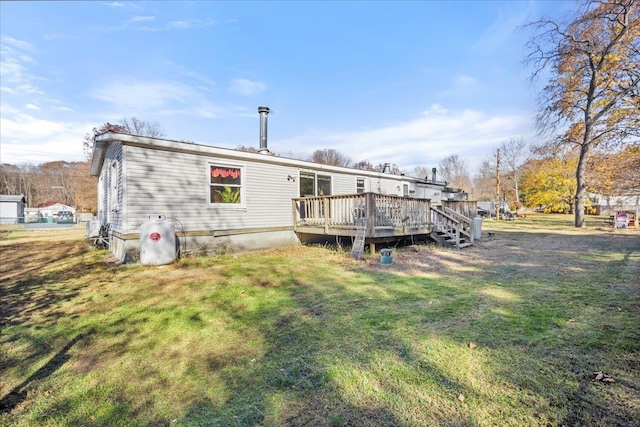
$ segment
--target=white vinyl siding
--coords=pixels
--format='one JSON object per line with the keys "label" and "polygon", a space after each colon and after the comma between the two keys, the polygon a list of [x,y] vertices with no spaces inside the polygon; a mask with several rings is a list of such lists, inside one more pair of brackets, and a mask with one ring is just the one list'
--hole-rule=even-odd
{"label": "white vinyl siding", "polygon": [[[125,145],[119,174],[126,173],[126,182],[120,185],[124,192],[121,197],[122,215],[116,216],[126,218],[126,226],[119,231],[126,234],[139,232],[140,225],[148,220],[148,215],[164,215],[170,221],[179,220],[184,231],[207,232],[278,227],[293,227],[292,199],[300,197],[300,174],[306,171],[315,175],[331,177],[331,194],[335,195],[356,193],[355,177],[366,177],[366,190],[376,192],[379,184],[385,194],[399,194],[397,188],[401,183],[401,178],[396,176],[382,177],[376,175],[368,176],[361,171],[353,170],[342,173],[330,170],[320,165],[317,170],[302,168],[294,164],[290,165],[279,163],[272,156],[259,157],[251,159],[243,158],[247,153],[239,153],[236,158],[229,149],[229,156],[200,153],[191,153],[130,145]],[[210,165],[232,166],[242,168],[243,202],[241,208],[210,203]]]}
{"label": "white vinyl siding", "polygon": [[[298,197],[298,183],[287,179],[289,175],[297,176],[297,169],[280,165],[236,159],[225,159],[208,156],[147,149],[127,145],[128,201],[128,233],[135,233],[150,214],[163,214],[168,220],[176,219],[180,221],[186,231],[245,229],[253,228],[291,226],[293,222],[292,214],[291,199]],[[232,165],[243,168],[244,203],[242,209],[230,209],[222,204],[210,204],[210,180],[208,174],[201,172],[209,170],[209,165]]]}
{"label": "white vinyl siding", "polygon": [[120,227],[123,223],[123,198],[124,200],[122,157],[122,145],[117,143],[109,146],[105,156],[105,161],[98,180],[98,218],[102,224],[110,223],[112,230],[119,231]]}

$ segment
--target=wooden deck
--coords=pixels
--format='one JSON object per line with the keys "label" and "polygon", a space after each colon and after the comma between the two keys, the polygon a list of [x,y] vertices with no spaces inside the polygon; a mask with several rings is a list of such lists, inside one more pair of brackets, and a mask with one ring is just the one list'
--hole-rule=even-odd
{"label": "wooden deck", "polygon": [[[475,217],[476,202],[450,202],[440,207],[433,207],[429,199],[419,199],[370,193],[348,195],[296,198],[292,200],[292,207],[295,232],[316,235],[339,236],[356,236],[358,220],[365,221],[365,242],[369,244],[419,235],[431,235],[443,244],[449,243],[453,246],[460,247],[473,243],[473,222],[471,218]],[[473,211],[473,216],[468,217],[464,214],[470,215]]]}

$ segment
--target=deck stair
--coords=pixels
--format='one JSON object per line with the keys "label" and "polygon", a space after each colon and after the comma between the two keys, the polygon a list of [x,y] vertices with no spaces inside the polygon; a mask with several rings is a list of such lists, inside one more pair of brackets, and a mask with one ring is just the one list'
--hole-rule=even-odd
{"label": "deck stair", "polygon": [[432,207],[432,230],[429,236],[441,245],[447,247],[454,247],[460,249],[473,245],[473,221],[461,214],[447,207],[440,209],[436,207]]}

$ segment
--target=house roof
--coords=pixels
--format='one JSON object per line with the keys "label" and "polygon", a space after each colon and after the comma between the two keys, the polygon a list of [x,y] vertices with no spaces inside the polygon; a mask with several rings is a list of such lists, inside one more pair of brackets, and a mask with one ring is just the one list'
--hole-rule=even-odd
{"label": "house roof", "polygon": [[45,209],[54,208],[59,209],[63,208],[66,210],[74,210],[76,209],[71,206],[67,205],[61,202],[54,202],[56,203],[51,203],[47,205],[41,206],[40,205],[40,209]]}
{"label": "house roof", "polygon": [[24,195],[20,194],[21,195],[0,195],[0,202],[21,202],[26,203],[26,200]]}
{"label": "house roof", "polygon": [[422,181],[423,178],[396,175],[380,172],[366,171],[352,168],[335,166],[277,156],[254,153],[187,142],[138,136],[108,131],[95,137],[95,144],[91,160],[90,172],[91,176],[98,176],[102,168],[107,147],[112,143],[117,142],[127,145],[178,152],[182,152],[210,156],[224,156],[224,157],[297,167],[312,170],[330,171],[340,173],[348,173],[356,175],[376,176],[400,180]]}

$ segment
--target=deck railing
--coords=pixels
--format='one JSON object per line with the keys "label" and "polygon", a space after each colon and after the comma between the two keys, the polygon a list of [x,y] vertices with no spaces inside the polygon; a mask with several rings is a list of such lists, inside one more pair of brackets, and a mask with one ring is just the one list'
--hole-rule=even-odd
{"label": "deck railing", "polygon": [[474,219],[477,215],[477,201],[443,201],[442,204],[443,209],[446,208],[450,209],[460,214],[469,219]]}
{"label": "deck railing", "polygon": [[335,234],[341,229],[355,229],[359,218],[367,218],[366,237],[379,237],[383,235],[389,235],[410,234],[414,232],[423,232],[430,228],[430,201],[425,199],[418,199],[371,193],[345,195],[297,198],[293,199],[292,204],[295,231],[309,231],[314,227],[324,229],[325,234]]}
{"label": "deck railing", "polygon": [[367,239],[386,238],[394,238],[411,235],[430,234],[434,232],[442,232],[458,248],[473,244],[474,236],[474,222],[476,202],[460,201],[445,202],[440,206],[432,206],[429,200],[369,193],[346,195],[298,198],[292,199],[292,207],[295,231],[303,233],[348,236],[356,236],[359,219],[366,218],[365,236]]}

